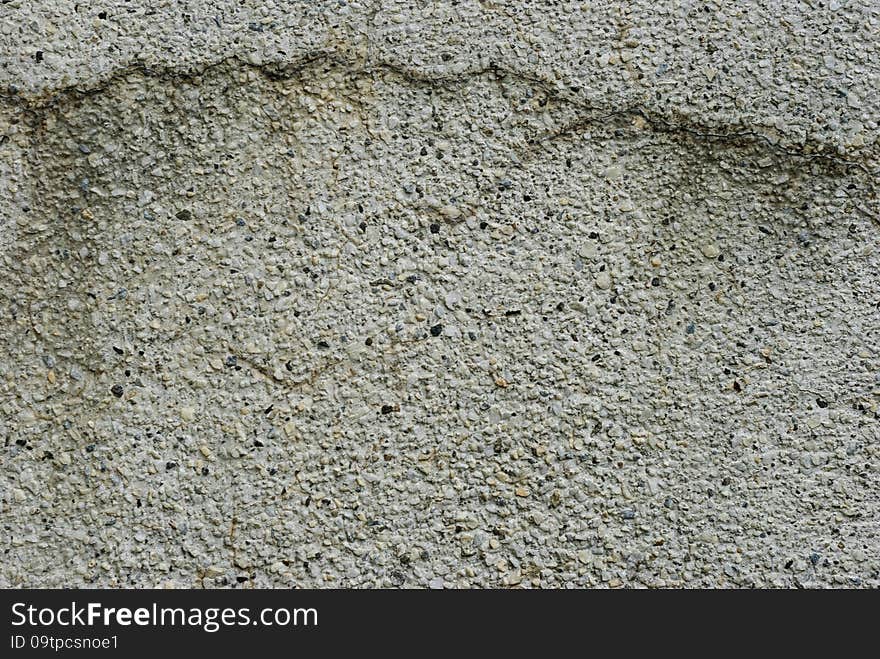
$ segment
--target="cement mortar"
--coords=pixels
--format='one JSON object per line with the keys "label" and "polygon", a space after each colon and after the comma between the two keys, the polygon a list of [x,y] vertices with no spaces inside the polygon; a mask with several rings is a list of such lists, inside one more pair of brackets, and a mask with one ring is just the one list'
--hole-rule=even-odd
{"label": "cement mortar", "polygon": [[0,124],[0,458],[1,586],[213,587],[880,587],[880,205],[877,198],[880,11],[871,3],[612,3],[503,6],[499,3],[259,3],[106,3],[102,7],[14,1],[1,5]]}

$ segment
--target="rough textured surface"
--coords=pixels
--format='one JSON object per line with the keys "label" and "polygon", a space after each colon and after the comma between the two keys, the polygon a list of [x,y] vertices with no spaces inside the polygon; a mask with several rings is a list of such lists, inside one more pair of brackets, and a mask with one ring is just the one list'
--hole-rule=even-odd
{"label": "rough textured surface", "polygon": [[405,3],[281,3],[119,2],[100,5],[14,1],[0,4],[0,401],[2,586],[522,586],[879,586],[880,575],[880,209],[877,198],[880,12],[872,2],[626,3]]}

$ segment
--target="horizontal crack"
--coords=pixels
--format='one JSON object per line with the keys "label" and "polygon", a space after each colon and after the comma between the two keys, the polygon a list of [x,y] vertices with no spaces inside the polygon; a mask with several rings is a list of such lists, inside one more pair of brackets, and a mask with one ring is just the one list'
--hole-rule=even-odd
{"label": "horizontal crack", "polygon": [[[8,93],[0,94],[0,103],[18,108],[39,120],[43,112],[73,99],[103,93],[114,83],[133,75],[172,81],[190,80],[225,66],[254,70],[271,80],[287,80],[299,75],[310,67],[331,65],[350,70],[354,75],[366,75],[383,71],[392,73],[413,84],[448,88],[464,84],[473,78],[492,75],[498,78],[507,78],[537,86],[551,98],[565,103],[583,114],[572,122],[530,140],[531,145],[545,144],[576,133],[594,124],[624,119],[641,121],[654,132],[677,134],[700,141],[732,146],[754,146],[784,158],[850,170],[858,170],[872,178],[880,174],[880,170],[869,167],[867,163],[877,159],[865,154],[859,160],[820,151],[823,145],[804,140],[800,148],[786,147],[757,130],[744,128],[740,124],[716,125],[703,124],[680,116],[674,120],[641,104],[635,104],[615,109],[592,104],[539,75],[518,70],[495,62],[455,72],[431,72],[389,61],[369,61],[362,57],[353,57],[334,49],[318,49],[289,61],[249,62],[236,55],[202,64],[189,66],[153,67],[143,63],[134,63],[114,70],[108,75],[92,81],[90,86],[74,85],[36,96]],[[860,211],[880,224],[880,217],[861,206]]]}

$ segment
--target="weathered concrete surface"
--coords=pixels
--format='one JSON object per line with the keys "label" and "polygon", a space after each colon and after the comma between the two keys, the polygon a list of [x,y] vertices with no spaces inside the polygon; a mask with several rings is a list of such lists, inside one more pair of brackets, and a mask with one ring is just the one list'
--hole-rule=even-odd
{"label": "weathered concrete surface", "polygon": [[880,210],[877,199],[878,9],[870,3],[665,3],[642,10],[631,2],[508,9],[499,3],[361,4],[268,3],[256,10],[231,3],[121,3],[86,9],[71,2],[2,4],[0,185],[0,426],[2,454],[3,585],[218,586],[877,586],[880,582],[878,459],[880,387]]}

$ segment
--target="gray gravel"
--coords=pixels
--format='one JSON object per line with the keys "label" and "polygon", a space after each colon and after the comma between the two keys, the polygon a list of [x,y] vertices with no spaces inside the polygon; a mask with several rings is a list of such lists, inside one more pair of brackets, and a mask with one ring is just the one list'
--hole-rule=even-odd
{"label": "gray gravel", "polygon": [[707,2],[483,3],[205,3],[10,1],[0,5],[0,519],[0,586],[221,587],[880,587],[880,111],[880,10],[874,2]]}

